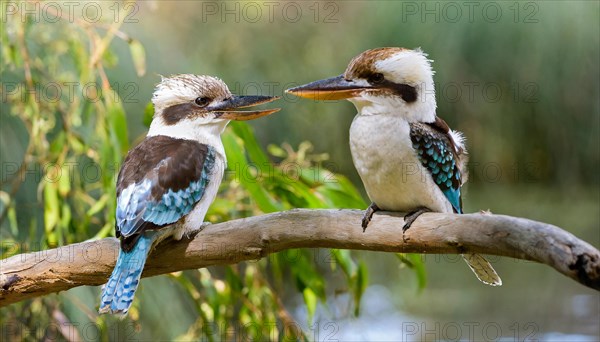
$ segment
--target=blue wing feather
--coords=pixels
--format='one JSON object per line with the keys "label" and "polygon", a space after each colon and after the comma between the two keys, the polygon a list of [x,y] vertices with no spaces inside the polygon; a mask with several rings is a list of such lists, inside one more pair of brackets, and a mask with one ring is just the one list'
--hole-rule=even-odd
{"label": "blue wing feather", "polygon": [[448,137],[442,133],[431,128],[424,124],[411,124],[411,132],[410,132],[412,144],[422,165],[429,171],[435,183],[440,189],[457,213],[462,213],[461,192],[461,175],[456,162],[456,156],[451,145]]}
{"label": "blue wing feather", "polygon": [[101,296],[99,313],[119,313],[126,314],[131,306],[146,260],[152,244],[155,238],[155,232],[143,234],[131,251],[127,251],[120,250],[116,265],[108,281],[104,287]]}
{"label": "blue wing feather", "polygon": [[460,188],[456,189],[447,189],[449,190],[442,191],[447,199],[448,199],[454,209],[457,213],[462,214],[462,210],[460,201],[461,193]]}
{"label": "blue wing feather", "polygon": [[121,235],[125,236],[129,236],[135,233],[146,222],[150,222],[158,226],[162,226],[176,222],[184,216],[191,212],[195,205],[202,197],[214,165],[215,159],[215,150],[209,147],[209,151],[204,162],[201,173],[196,181],[191,182],[187,188],[176,191],[169,189],[157,200],[153,199],[152,194],[152,190],[157,184],[157,180],[146,178],[140,183],[132,184],[122,191],[117,200],[117,227]]}

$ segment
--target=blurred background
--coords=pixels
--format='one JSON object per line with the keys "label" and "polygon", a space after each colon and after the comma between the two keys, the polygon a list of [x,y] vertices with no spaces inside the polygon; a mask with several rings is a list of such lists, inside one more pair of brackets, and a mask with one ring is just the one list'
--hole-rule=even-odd
{"label": "blurred background", "polygon": [[[275,163],[290,159],[309,168],[319,165],[355,185],[345,187],[346,200],[305,203],[301,194],[283,201],[272,183],[273,210],[294,207],[365,207],[367,198],[351,161],[347,133],[356,110],[349,102],[320,103],[294,98],[283,93],[286,88],[342,73],[350,59],[366,49],[385,46],[421,47],[434,62],[438,113],[454,129],[464,132],[470,155],[470,177],[463,200],[466,213],[484,210],[547,222],[562,227],[596,247],[600,247],[600,3],[595,1],[509,2],[365,1],[239,2],[145,1],[135,3],[103,2],[94,7],[79,3],[70,19],[64,3],[9,2],[2,6],[2,87],[0,155],[2,166],[2,241],[19,244],[21,252],[84,239],[111,235],[110,196],[102,197],[114,180],[114,173],[99,177],[97,187],[85,189],[91,203],[78,211],[105,215],[85,222],[85,229],[69,222],[63,205],[73,186],[57,184],[58,205],[51,200],[53,192],[40,185],[40,175],[50,175],[39,159],[43,152],[68,161],[67,149],[92,160],[120,161],[122,154],[144,136],[149,118],[147,105],[160,75],[187,73],[219,75],[235,93],[283,96],[280,114],[250,123],[258,143]],[[352,261],[368,270],[368,283],[356,298],[348,288],[360,287],[351,274],[336,272],[322,276],[324,297],[310,308],[310,294],[283,286],[281,304],[310,340],[515,340],[597,341],[600,337],[600,295],[543,265],[504,258],[489,258],[504,281],[499,289],[480,284],[457,256],[421,256],[427,280],[388,253],[352,252]],[[30,326],[17,312],[28,309],[56,320],[56,308],[72,322],[93,322],[101,327],[103,339],[141,338],[182,339],[200,336],[193,328],[204,309],[190,304],[179,275],[145,279],[137,295],[141,303],[139,316],[123,321],[99,318],[94,314],[99,287],[80,287],[46,299],[2,309],[4,320]],[[207,219],[216,221],[270,211],[267,205],[256,204],[252,190],[232,181]],[[53,98],[52,81],[62,85],[58,101],[31,100],[27,89],[38,76],[44,96]],[[315,270],[328,269],[328,250],[303,251]],[[64,83],[69,73],[79,76],[74,98],[65,101]],[[235,126],[230,144],[252,144],[244,126]],[[69,130],[96,137],[101,129],[105,137],[94,143],[69,137]],[[53,118],[35,117],[35,107],[52,106]],[[86,65],[64,64],[65,56],[85,55]],[[32,158],[22,182],[13,181],[25,159]],[[42,237],[64,222],[64,231],[52,242]],[[90,92],[111,89],[112,96],[103,92],[100,103],[89,101]],[[31,143],[31,131],[46,133],[47,141]],[[208,269],[214,278],[227,279],[231,271]],[[209,275],[198,272],[188,286],[201,284]],[[89,119],[104,110],[106,121]],[[360,315],[354,316],[355,299],[362,305]],[[111,327],[118,327],[125,335],[110,335]],[[23,15],[24,4],[38,16]],[[104,42],[108,44],[100,56],[93,55]],[[267,265],[255,266],[268,277]],[[105,201],[101,209],[93,206],[98,199]],[[89,100],[77,100],[84,91]],[[56,217],[47,214],[56,206]],[[237,310],[227,321],[236,321]],[[97,87],[80,86],[92,81]],[[101,60],[102,68],[90,61]],[[48,219],[57,223],[49,228]]]}

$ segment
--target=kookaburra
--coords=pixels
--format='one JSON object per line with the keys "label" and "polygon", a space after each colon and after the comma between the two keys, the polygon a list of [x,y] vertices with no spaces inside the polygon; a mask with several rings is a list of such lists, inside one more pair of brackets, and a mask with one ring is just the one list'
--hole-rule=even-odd
{"label": "kookaburra", "polygon": [[[417,217],[425,211],[462,214],[461,186],[467,181],[467,155],[462,134],[450,129],[444,121],[436,115],[436,103],[432,70],[428,56],[419,49],[415,50],[400,48],[380,48],[363,52],[351,61],[342,75],[286,90],[292,94],[310,99],[327,100],[346,99],[353,103],[358,110],[350,129],[350,145],[353,161],[372,203],[366,212],[361,225],[365,230],[374,212],[380,210],[406,212],[404,230],[408,229]],[[486,259],[476,254],[463,254],[465,260],[481,281],[490,285],[501,285],[501,280]]]}
{"label": "kookaburra", "polygon": [[248,120],[272,114],[280,109],[254,110],[243,111],[242,108],[273,101],[278,97],[262,96],[237,96],[232,94],[224,82],[215,77],[184,74],[165,78],[157,85],[152,100],[155,112],[146,138],[129,152],[118,174],[117,187],[116,232],[121,247],[116,265],[102,292],[99,313],[127,313],[132,303],[147,256],[154,246],[169,235],[177,239],[200,228],[209,206],[214,200],[226,167],[226,157],[220,136],[230,120]]}

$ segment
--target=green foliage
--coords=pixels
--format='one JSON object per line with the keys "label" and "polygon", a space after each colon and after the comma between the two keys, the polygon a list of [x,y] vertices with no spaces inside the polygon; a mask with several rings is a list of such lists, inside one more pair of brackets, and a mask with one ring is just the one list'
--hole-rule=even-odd
{"label": "green foliage", "polygon": [[[119,61],[112,50],[113,45],[128,44],[137,76],[144,75],[146,68],[145,50],[141,43],[120,31],[121,21],[93,25],[80,22],[35,23],[8,16],[1,29],[2,53],[1,75],[4,82],[19,86],[21,90],[6,95],[11,118],[25,127],[27,137],[19,170],[0,193],[2,227],[10,227],[1,231],[2,257],[114,235],[115,179],[122,159],[131,146],[123,100],[104,70],[116,66]],[[160,297],[168,292],[176,296],[167,303],[180,308],[189,324],[182,328],[175,319],[170,323],[179,328],[179,339],[233,340],[240,326],[253,328],[244,330],[248,338],[262,340],[266,336],[275,339],[307,339],[283,304],[285,295],[301,293],[307,308],[309,322],[313,320],[319,304],[323,305],[332,289],[327,286],[327,274],[340,269],[358,316],[360,300],[369,280],[364,263],[355,261],[351,252],[343,250],[326,251],[333,257],[327,268],[319,263],[310,250],[289,250],[255,262],[174,273],[166,277],[175,287],[163,284],[143,286],[153,280],[142,282],[135,302],[125,323],[96,313],[99,288],[75,290],[22,302],[2,309],[2,324],[9,322],[19,329],[6,335],[25,340],[44,339],[48,333],[67,339],[81,339],[81,329],[75,329],[70,337],[60,326],[69,323],[80,327],[93,323],[101,339],[117,339],[114,334],[124,327],[126,335],[142,332],[151,335],[158,329],[150,317],[157,315],[163,325]],[[328,171],[322,164],[329,156],[312,153],[313,145],[303,141],[296,150],[288,145],[269,145],[270,156],[261,148],[250,125],[233,122],[222,136],[228,160],[228,168],[217,199],[207,214],[207,220],[214,222],[296,208],[363,208],[367,205],[347,177]],[[41,95],[51,84],[72,85],[68,93],[61,93],[56,99]],[[19,194],[37,193],[38,207],[16,210],[27,200]],[[23,172],[37,166],[40,178],[32,184],[23,184]],[[140,121],[149,126],[152,116],[152,105],[148,104]],[[149,295],[152,287],[158,296]],[[54,327],[40,331],[39,327]]]}
{"label": "green foliage", "polygon": [[[114,220],[114,169],[120,164],[122,156],[129,148],[125,116],[120,99],[104,74],[104,61],[100,56],[105,55],[111,36],[103,36],[99,30],[74,30],[72,24],[61,22],[51,25],[44,25],[28,20],[23,23],[17,17],[8,16],[8,21],[3,23],[2,40],[19,52],[2,61],[3,82],[18,89],[6,95],[11,115],[19,119],[26,129],[28,138],[19,172],[13,176],[10,193],[3,202],[3,210],[14,207],[15,196],[26,171],[34,165],[40,170],[38,192],[43,195],[43,234],[36,233],[10,252],[16,253],[80,241],[89,237],[103,227],[111,227]],[[89,41],[101,41],[95,49],[89,50]],[[28,221],[27,216],[16,220],[21,226]],[[40,241],[39,245],[28,246],[28,242]],[[119,22],[111,25],[118,30]],[[106,228],[102,237],[111,230]]]}
{"label": "green foliage", "polygon": [[418,287],[420,290],[424,289],[427,283],[425,268],[420,255],[416,254],[400,253],[396,253],[398,260],[408,267],[414,270],[417,276]]}
{"label": "green foliage", "polygon": [[129,41],[129,45],[132,58],[136,70],[137,76],[141,77],[145,74],[146,70],[146,63],[145,50],[141,42],[137,40],[131,39]]}

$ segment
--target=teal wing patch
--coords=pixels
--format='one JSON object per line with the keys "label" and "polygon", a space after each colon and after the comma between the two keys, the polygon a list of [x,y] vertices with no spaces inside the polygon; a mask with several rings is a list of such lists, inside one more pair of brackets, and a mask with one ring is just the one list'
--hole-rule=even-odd
{"label": "teal wing patch", "polygon": [[452,145],[447,135],[423,123],[411,123],[410,135],[413,147],[417,153],[420,162],[430,173],[433,179],[457,213],[462,213],[461,186],[461,174],[456,161],[456,156],[453,150]]}
{"label": "teal wing patch", "polygon": [[[117,236],[128,237],[148,229],[156,229],[162,226],[174,223],[192,211],[196,203],[200,201],[210,180],[210,176],[214,167],[216,154],[215,150],[211,147],[204,145],[195,146],[188,142],[175,141],[171,144],[170,153],[165,152],[161,160],[157,161],[143,173],[144,177],[140,177],[134,166],[130,166],[122,172],[125,176],[119,178],[116,214]],[[138,177],[127,185],[123,185],[121,178],[126,180],[127,172],[131,174],[130,178]],[[155,150],[166,145],[169,141],[162,141],[160,145],[152,146],[148,143]],[[153,157],[141,155],[146,160]]]}
{"label": "teal wing patch", "polygon": [[151,201],[147,203],[145,212],[141,218],[145,221],[151,222],[157,225],[164,225],[174,223],[182,217],[191,212],[196,203],[201,199],[209,179],[210,171],[206,163],[199,180],[191,183],[188,188],[182,189],[178,191],[174,191],[170,189],[164,194],[158,202]]}

